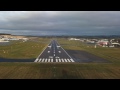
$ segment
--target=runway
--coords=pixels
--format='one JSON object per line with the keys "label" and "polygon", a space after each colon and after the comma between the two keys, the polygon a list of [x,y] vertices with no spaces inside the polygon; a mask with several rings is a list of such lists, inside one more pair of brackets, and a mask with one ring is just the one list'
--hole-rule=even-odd
{"label": "runway", "polygon": [[36,59],[34,62],[47,62],[45,63],[50,62],[58,62],[56,63],[63,62],[75,62],[71,57],[60,45],[56,40],[52,40],[50,43],[42,52]]}

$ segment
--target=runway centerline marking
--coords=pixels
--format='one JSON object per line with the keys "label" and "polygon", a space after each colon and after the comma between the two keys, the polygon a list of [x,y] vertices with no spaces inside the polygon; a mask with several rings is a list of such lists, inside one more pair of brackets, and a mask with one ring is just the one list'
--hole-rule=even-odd
{"label": "runway centerline marking", "polygon": [[56,40],[52,40],[45,48],[44,46],[44,49],[39,56],[38,56],[34,62],[47,62],[45,63],[50,62],[75,62],[67,52],[60,46]]}

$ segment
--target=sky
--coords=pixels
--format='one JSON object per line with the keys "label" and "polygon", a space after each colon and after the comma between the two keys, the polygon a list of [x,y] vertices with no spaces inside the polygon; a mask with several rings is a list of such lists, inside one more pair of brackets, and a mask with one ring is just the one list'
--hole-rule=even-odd
{"label": "sky", "polygon": [[81,35],[79,36],[88,35],[92,36],[97,35],[120,35],[120,11],[0,11],[0,33],[7,33],[15,35],[31,35],[35,36],[35,35],[39,36],[54,35]]}

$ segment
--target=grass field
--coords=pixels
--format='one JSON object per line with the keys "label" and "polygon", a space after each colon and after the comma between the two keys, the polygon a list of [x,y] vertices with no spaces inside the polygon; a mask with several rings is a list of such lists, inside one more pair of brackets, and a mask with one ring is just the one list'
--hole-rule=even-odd
{"label": "grass field", "polygon": [[[73,50],[83,50],[91,53],[104,58],[110,61],[112,63],[31,63],[0,63],[0,78],[3,79],[120,79],[120,48],[104,48],[100,47],[94,48],[94,46],[83,43],[76,41],[69,41],[66,39],[58,39],[58,42],[62,45],[64,49]],[[18,54],[17,53],[19,51],[24,53],[26,50],[28,51],[31,53],[33,53],[29,51],[33,51],[32,50],[35,52],[34,53],[34,55],[30,56],[31,55],[25,56],[24,54],[24,58],[30,58],[37,57],[42,49],[48,44],[49,40],[48,38],[46,44],[44,38],[43,40],[42,38],[41,42],[34,43],[32,42],[20,43],[18,46],[17,44],[14,48],[18,57],[15,55],[6,56],[8,57],[21,58],[23,54]],[[35,48],[36,45],[37,47],[37,44],[42,42],[42,40],[45,42],[41,44],[44,46],[40,48],[40,46]],[[15,52],[15,51],[10,51],[13,53]],[[33,48],[32,48],[33,45],[34,48]],[[23,46],[24,46],[24,50],[23,47]],[[15,45],[15,43],[13,44]],[[3,50],[3,47],[2,48]],[[4,48],[5,50],[5,47]],[[21,48],[18,48],[19,47]],[[1,55],[2,57],[2,54]]]}
{"label": "grass field", "polygon": [[92,45],[87,44],[77,41],[70,41],[66,39],[58,39],[59,43],[61,44],[64,49],[73,50],[81,50],[86,51],[95,55],[99,56],[108,60],[112,62],[113,63],[120,63],[120,48],[115,48],[101,47],[97,46],[97,48],[93,48],[95,47]]}
{"label": "grass field", "polygon": [[11,42],[12,44],[4,46],[0,46],[0,58],[4,58],[15,59],[28,59],[35,58],[40,54],[43,49],[50,41],[50,39],[44,38],[38,38],[36,41],[32,40],[26,41],[28,42],[18,41],[13,41]]}
{"label": "grass field", "polygon": [[113,64],[80,64],[76,63],[72,64],[66,64],[64,63],[60,64],[44,63],[0,63],[0,79],[116,79],[120,78],[120,67],[117,63],[117,65]]}

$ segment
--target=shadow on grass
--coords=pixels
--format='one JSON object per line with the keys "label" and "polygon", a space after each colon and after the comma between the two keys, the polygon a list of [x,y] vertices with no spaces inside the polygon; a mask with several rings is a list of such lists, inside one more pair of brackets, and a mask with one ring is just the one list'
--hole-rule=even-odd
{"label": "shadow on grass", "polygon": [[35,60],[35,58],[31,59],[15,59],[3,58],[0,57],[0,62],[34,62]]}

